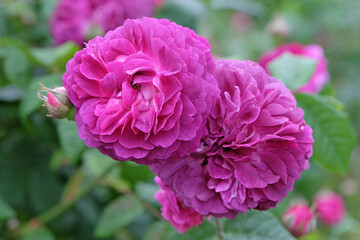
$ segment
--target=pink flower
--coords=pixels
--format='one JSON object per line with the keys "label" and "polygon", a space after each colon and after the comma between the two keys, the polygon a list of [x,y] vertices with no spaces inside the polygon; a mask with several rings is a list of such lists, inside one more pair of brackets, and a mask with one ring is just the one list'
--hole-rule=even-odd
{"label": "pink flower", "polygon": [[329,81],[329,74],[327,70],[327,61],[324,55],[322,47],[318,45],[314,44],[309,45],[305,46],[299,43],[289,43],[277,47],[277,48],[270,50],[261,56],[259,60],[259,64],[270,74],[268,68],[268,64],[272,61],[279,57],[283,54],[287,52],[297,55],[310,58],[316,60],[317,64],[316,68],[311,78],[308,83],[296,90],[297,92],[316,93],[320,91],[324,84]]}
{"label": "pink flower", "polygon": [[150,16],[153,14],[154,6],[154,0],[72,0],[61,0],[57,6],[50,21],[51,31],[57,45],[70,40],[75,41],[78,45],[82,46],[84,42],[98,35],[102,35],[106,32],[122,25],[127,18],[139,18],[145,16]]}
{"label": "pink flower", "polygon": [[299,204],[301,205],[295,205],[291,207],[287,210],[283,216],[283,222],[285,226],[294,236],[299,237],[304,235],[314,230],[316,226],[316,222],[314,214],[311,210],[307,205],[303,205]]}
{"label": "pink flower", "polygon": [[155,194],[155,198],[162,206],[161,211],[163,216],[166,220],[170,221],[172,225],[176,228],[179,233],[183,233],[193,226],[196,227],[203,222],[203,216],[197,213],[194,209],[190,208],[184,207],[179,198],[175,195],[173,191],[167,187],[161,182],[160,178],[156,177],[155,182],[160,186],[160,190]]}
{"label": "pink flower", "polygon": [[329,191],[325,191],[317,195],[314,200],[315,207],[315,211],[323,224],[329,226],[335,225],[339,223],[344,219],[345,215],[345,206],[343,198],[339,195],[335,193]]}
{"label": "pink flower", "polygon": [[106,34],[104,38],[98,37],[92,40],[67,63],[67,71],[63,77],[63,83],[68,92],[70,99],[77,109],[75,117],[79,130],[79,135],[89,147],[96,147],[103,153],[117,160],[132,160],[145,164],[152,164],[156,159],[175,160],[186,154],[193,152],[199,146],[201,137],[206,133],[205,123],[210,111],[218,97],[219,91],[212,73],[214,69],[214,62],[210,53],[210,47],[204,38],[198,36],[191,30],[164,19],[143,18],[136,20],[127,20],[124,25]]}
{"label": "pink flower", "polygon": [[209,135],[203,138],[202,144],[195,153],[185,157],[180,161],[152,165],[151,167],[161,179],[165,185],[173,189],[187,207],[192,207],[202,215],[233,218],[240,212],[244,213],[249,209],[265,210],[276,206],[293,188],[294,183],[301,175],[302,171],[309,166],[308,160],[312,153],[312,147],[313,141],[311,128],[304,123],[302,109],[296,108],[296,102],[291,92],[279,81],[271,77],[257,64],[250,61],[218,60],[214,75],[222,92],[221,97],[213,109],[208,122]]}

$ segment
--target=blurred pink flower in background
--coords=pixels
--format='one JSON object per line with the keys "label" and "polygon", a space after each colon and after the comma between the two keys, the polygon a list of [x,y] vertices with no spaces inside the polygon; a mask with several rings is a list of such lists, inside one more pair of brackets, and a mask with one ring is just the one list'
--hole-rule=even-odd
{"label": "blurred pink flower in background", "polygon": [[311,209],[306,205],[302,204],[298,204],[291,207],[285,212],[282,219],[285,226],[294,236],[299,237],[304,235],[312,231],[316,228],[316,221],[315,216]]}
{"label": "blurred pink flower in background", "polygon": [[160,178],[156,177],[155,182],[160,186],[160,190],[155,194],[155,198],[162,206],[161,211],[164,218],[170,222],[179,233],[183,233],[192,227],[196,227],[203,222],[203,216],[196,212],[194,209],[190,208],[184,207],[179,198],[175,195],[173,191],[167,187],[161,182]]}
{"label": "blurred pink flower in background", "polygon": [[321,222],[325,225],[330,226],[335,225],[339,223],[344,219],[345,215],[345,206],[343,198],[339,195],[333,192],[329,191],[323,191],[318,194],[314,199],[315,211]]}
{"label": "blurred pink flower in background", "polygon": [[63,79],[63,84],[67,90],[71,101],[75,105],[76,111],[75,119],[79,129],[79,135],[89,147],[96,147],[103,153],[110,156],[116,160],[132,160],[146,165],[153,164],[155,160],[174,161],[185,155],[195,151],[206,131],[205,124],[210,111],[214,105],[219,94],[216,82],[212,74],[215,65],[210,53],[210,48],[205,39],[196,35],[194,31],[176,24],[165,19],[143,18],[136,20],[128,20],[120,27],[107,33],[104,38],[98,37],[89,41],[84,49],[76,53],[73,59],[68,62]]}
{"label": "blurred pink flower in background", "polygon": [[164,1],[166,0],[153,0],[155,4],[156,7],[158,8],[162,8],[164,5]]}
{"label": "blurred pink flower in background", "polygon": [[202,143],[197,151],[177,162],[169,161],[151,167],[161,179],[164,184],[172,189],[181,199],[185,206],[192,207],[202,215],[233,218],[240,212],[244,213],[249,209],[266,210],[277,205],[293,188],[294,182],[300,177],[303,170],[308,168],[309,164],[308,160],[312,154],[312,147],[313,141],[311,128],[304,122],[302,109],[296,107],[296,101],[291,92],[278,80],[270,76],[256,63],[250,61],[218,60],[214,75],[222,92],[219,100],[211,112],[208,122],[209,135],[203,138]]}
{"label": "blurred pink flower in background", "polygon": [[248,14],[248,13],[240,11],[237,11],[231,15],[230,20],[230,24],[232,28],[239,32],[245,32],[250,29],[253,23],[252,17]]}
{"label": "blurred pink flower in background", "polygon": [[102,35],[106,32],[122,25],[127,18],[139,18],[145,16],[152,16],[154,9],[154,0],[61,0],[55,9],[50,22],[50,28],[56,44],[60,44],[70,40],[75,41],[78,45],[82,46],[84,42],[98,35]]}
{"label": "blurred pink flower in background", "polygon": [[268,68],[268,64],[279,57],[283,54],[287,52],[297,55],[310,58],[316,60],[317,63],[316,68],[311,78],[308,83],[296,90],[298,92],[312,93],[316,93],[320,91],[324,84],[326,84],[329,80],[329,74],[327,68],[327,60],[324,55],[324,52],[321,46],[314,44],[308,45],[306,46],[299,43],[288,43],[277,47],[268,51],[261,56],[258,62],[270,75]]}

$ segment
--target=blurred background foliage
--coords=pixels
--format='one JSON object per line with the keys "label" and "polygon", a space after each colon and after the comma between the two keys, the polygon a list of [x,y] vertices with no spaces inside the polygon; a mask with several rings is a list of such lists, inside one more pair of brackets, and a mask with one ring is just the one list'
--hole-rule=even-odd
{"label": "blurred background foliage", "polygon": [[[112,239],[137,240],[174,239],[210,239],[214,234],[213,221],[207,221],[197,229],[192,229],[180,237],[168,223],[162,223],[158,203],[152,198],[158,187],[153,183],[154,176],[147,167],[127,162],[118,163],[101,154],[95,149],[86,149],[83,141],[79,139],[75,122],[49,119],[36,94],[40,82],[49,87],[61,86],[61,76],[65,70],[65,64],[80,47],[70,42],[54,48],[49,32],[48,21],[57,0],[0,0],[0,240],[15,239],[40,240],[65,239],[69,240]],[[360,0],[270,0],[168,0],[155,16],[159,18],[166,18],[193,29],[199,34],[207,38],[216,57],[257,60],[263,52],[281,43],[296,41],[306,44],[315,43],[323,45],[328,61],[332,84],[325,89],[340,100],[340,104],[349,114],[359,136],[360,130],[360,44]],[[259,216],[248,213],[248,219],[272,220],[271,224],[257,231],[259,239],[271,239],[265,232],[273,228],[285,235],[276,239],[291,239],[274,216],[279,219],[287,207],[294,201],[305,201],[310,204],[315,194],[322,189],[331,189],[341,194],[346,200],[347,217],[341,224],[330,229],[318,225],[318,230],[302,238],[309,240],[360,239],[360,193],[359,189],[360,175],[360,150],[358,145],[352,156],[347,174],[340,175],[330,172],[311,160],[311,167],[295,185],[295,189],[277,208]],[[289,32],[283,36],[274,35],[269,23],[279,16],[285,20],[289,27]],[[245,231],[259,227],[239,216],[237,221],[229,222],[225,229]],[[233,239],[230,234],[226,238]]]}

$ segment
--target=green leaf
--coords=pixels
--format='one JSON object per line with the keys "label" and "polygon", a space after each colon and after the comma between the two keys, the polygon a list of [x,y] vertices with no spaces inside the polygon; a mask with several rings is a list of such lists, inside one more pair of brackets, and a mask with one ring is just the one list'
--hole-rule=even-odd
{"label": "green leaf", "polygon": [[144,240],[154,240],[165,239],[166,234],[168,234],[170,228],[165,224],[162,222],[155,222],[149,227],[143,239]]}
{"label": "green leaf", "polygon": [[137,164],[133,162],[127,161],[122,163],[122,170],[121,175],[123,179],[125,179],[135,185],[138,182],[146,182],[154,179],[155,175],[154,174],[149,168],[148,166]]}
{"label": "green leaf", "polygon": [[[98,150],[93,148],[94,149],[86,149],[83,154],[84,163],[83,166],[83,171],[86,175],[94,178],[99,176],[107,169],[112,165],[116,163],[116,161],[109,157],[103,154]],[[117,171],[113,171],[107,176],[111,177],[109,176],[119,177],[121,168],[120,169],[121,164],[119,162],[119,168],[115,168],[117,169]]]}
{"label": "green leaf", "polygon": [[113,236],[120,228],[125,226],[129,224],[133,221],[142,213],[143,209],[141,203],[135,197],[131,196],[122,196],[117,199],[105,208],[101,215],[98,223],[95,230],[95,236],[101,238],[105,238]]}
{"label": "green leaf", "polygon": [[311,78],[315,70],[316,65],[316,61],[310,58],[296,55],[292,54],[293,53],[286,52],[279,57],[274,60],[270,62],[268,68],[273,76],[281,81],[291,90],[296,90],[307,83]]}
{"label": "green leaf", "polygon": [[143,200],[150,203],[157,203],[156,199],[154,198],[154,194],[159,190],[159,186],[153,182],[154,183],[138,182],[135,186],[135,192],[138,197]]}
{"label": "green leaf", "polygon": [[246,213],[247,216],[240,215],[233,220],[226,219],[223,226],[224,230],[224,239],[229,240],[245,239],[250,240],[296,240],[284,227],[280,222],[272,213],[268,212],[257,212],[255,211]]}
{"label": "green leaf", "polygon": [[0,101],[10,102],[17,101],[22,98],[24,94],[22,90],[18,87],[14,85],[7,85],[1,88],[0,89]]}
{"label": "green leaf", "polygon": [[41,64],[44,66],[49,67],[55,67],[59,70],[61,71],[65,69],[65,67],[66,63],[70,60],[79,49],[79,47],[73,42],[67,42],[57,47],[45,48],[35,48],[31,49],[32,56]]}
{"label": "green leaf", "polygon": [[0,197],[0,221],[3,220],[5,220],[14,216],[15,215],[15,211],[3,200],[1,196]]}
{"label": "green leaf", "polygon": [[298,104],[305,112],[304,118],[309,126],[311,126],[313,130],[314,144],[313,149],[314,151],[313,156],[316,161],[325,168],[339,174],[346,174],[347,172],[350,159],[352,152],[356,144],[356,139],[355,130],[353,127],[347,114],[335,108],[333,105],[329,104],[327,100],[320,96],[305,94],[297,94],[296,97]]}
{"label": "green leaf", "polygon": [[4,71],[5,75],[9,81],[13,83],[22,88],[24,88],[27,86],[30,75],[30,65],[26,56],[23,52],[14,46],[8,46],[5,50]]}
{"label": "green leaf", "polygon": [[177,239],[186,240],[191,240],[195,239],[198,240],[202,240],[207,239],[212,237],[216,234],[215,229],[215,228],[211,222],[205,219],[204,218],[204,222],[197,227],[194,227],[190,228],[187,232],[180,234],[168,223],[168,225],[171,229],[164,239],[167,240],[179,240]]}
{"label": "green leaf", "polygon": [[75,122],[74,121],[70,121],[66,119],[58,120],[57,129],[60,140],[60,142],[66,156],[68,157],[71,164],[76,164],[77,160],[78,161],[81,154],[85,148],[85,145],[83,141],[79,138],[77,126]]}
{"label": "green leaf", "polygon": [[41,228],[39,229],[27,231],[24,233],[23,234],[21,240],[55,240],[55,238],[53,234],[48,229],[44,228]]}

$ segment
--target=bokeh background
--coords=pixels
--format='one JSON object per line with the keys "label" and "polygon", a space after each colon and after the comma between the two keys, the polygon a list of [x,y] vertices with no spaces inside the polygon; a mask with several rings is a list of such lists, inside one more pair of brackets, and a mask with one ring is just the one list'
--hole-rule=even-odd
{"label": "bokeh background", "polygon": [[[154,176],[147,167],[125,162],[120,164],[106,177],[100,176],[114,161],[102,155],[96,149],[88,149],[78,137],[76,123],[65,120],[56,120],[45,117],[46,112],[36,94],[40,83],[52,87],[61,85],[61,77],[65,70],[65,64],[80,47],[71,42],[55,47],[49,31],[49,20],[57,0],[0,0],[0,240],[15,239],[32,239],[37,240],[66,239],[70,240],[111,239],[135,240],[140,239],[162,239],[162,234],[172,228],[166,223],[161,223],[159,207],[153,197],[158,188],[153,182]],[[324,47],[332,83],[325,88],[339,99],[338,105],[348,112],[359,137],[360,129],[360,0],[270,0],[166,0],[162,8],[156,10],[155,17],[166,18],[193,29],[200,35],[208,39],[215,57],[257,60],[262,53],[280,44],[287,42],[316,43]],[[279,219],[289,205],[297,201],[304,201],[310,204],[315,194],[322,189],[331,189],[345,198],[347,213],[345,220],[337,226],[330,228],[318,225],[317,230],[302,239],[321,240],[360,239],[360,149],[358,145],[352,156],[347,175],[339,175],[332,173],[310,160],[311,167],[295,185],[295,190],[275,209],[271,210]],[[200,239],[213,229],[206,222],[195,234],[173,239]],[[40,228],[35,220],[39,217],[46,220],[46,226]],[[59,203],[70,208],[51,208]],[[274,19],[281,19],[282,24],[274,26]],[[114,228],[113,222],[121,223],[119,228]]]}

